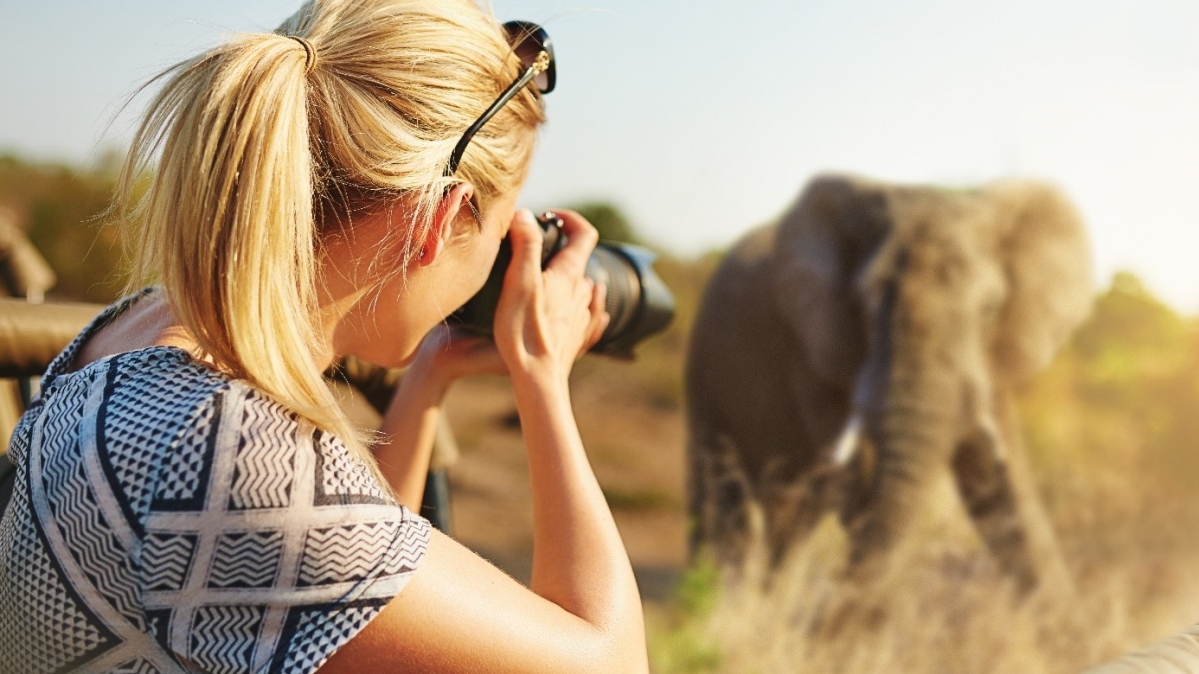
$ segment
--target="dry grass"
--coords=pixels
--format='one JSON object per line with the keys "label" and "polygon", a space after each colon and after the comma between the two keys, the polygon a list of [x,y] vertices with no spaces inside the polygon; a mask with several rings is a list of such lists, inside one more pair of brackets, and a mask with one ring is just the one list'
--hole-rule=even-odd
{"label": "dry grass", "polygon": [[[1137,645],[1171,634],[1199,617],[1199,584],[1191,571],[1199,558],[1194,551],[1155,549],[1131,540],[1115,541],[1092,531],[1094,543],[1080,560],[1080,541],[1074,541],[1077,589],[1045,588],[1023,599],[981,550],[955,505],[947,484],[936,510],[907,543],[890,574],[859,587],[843,579],[846,539],[834,521],[826,521],[812,538],[794,552],[774,577],[766,575],[757,557],[739,577],[708,575],[712,596],[699,602],[690,597],[670,610],[651,613],[652,647],[657,672],[771,673],[794,672],[908,672],[982,672],[1027,674],[1077,671]],[[1175,519],[1141,523],[1148,528],[1186,526]]]}

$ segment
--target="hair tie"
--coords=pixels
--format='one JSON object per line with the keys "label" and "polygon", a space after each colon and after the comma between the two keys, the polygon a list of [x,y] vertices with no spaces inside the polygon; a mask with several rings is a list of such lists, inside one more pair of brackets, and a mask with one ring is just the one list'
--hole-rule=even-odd
{"label": "hair tie", "polygon": [[297,36],[286,36],[299,43],[303,48],[305,52],[305,75],[310,74],[316,66],[317,60],[317,55],[315,47],[305,38]]}

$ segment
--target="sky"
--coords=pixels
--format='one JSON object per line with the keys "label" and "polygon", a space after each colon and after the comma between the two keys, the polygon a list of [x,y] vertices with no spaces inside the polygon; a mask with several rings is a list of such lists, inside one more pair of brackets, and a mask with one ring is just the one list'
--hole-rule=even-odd
{"label": "sky", "polygon": [[[497,17],[538,20],[555,39],[559,87],[547,98],[549,121],[522,199],[537,209],[602,198],[619,204],[647,239],[683,256],[728,246],[742,233],[784,211],[811,177],[822,172],[847,172],[888,180],[966,186],[1015,175],[1057,182],[1077,204],[1091,231],[1097,284],[1103,287],[1116,269],[1132,269],[1157,294],[1182,311],[1199,314],[1199,38],[1199,3],[1192,0],[745,0],[735,3],[698,0],[493,0]],[[125,142],[142,98],[116,114],[138,82],[236,31],[270,30],[300,4],[295,0],[66,0],[0,1],[0,149],[36,158],[85,162]]]}

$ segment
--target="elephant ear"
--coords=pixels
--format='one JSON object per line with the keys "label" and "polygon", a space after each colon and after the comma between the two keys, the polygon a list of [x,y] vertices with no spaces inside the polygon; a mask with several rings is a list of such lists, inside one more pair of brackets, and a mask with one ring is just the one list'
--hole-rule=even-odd
{"label": "elephant ear", "polygon": [[780,221],[771,268],[775,308],[784,323],[803,346],[812,369],[826,380],[851,386],[865,358],[867,347],[862,305],[857,286],[858,275],[877,250],[890,229],[886,190],[881,185],[854,178],[835,176],[823,176],[812,180],[795,205]]}
{"label": "elephant ear", "polygon": [[998,371],[1013,383],[1023,381],[1047,366],[1054,354],[1089,313],[1093,298],[1093,276],[1089,243],[1081,217],[1067,198],[1054,187],[1042,183],[1010,181],[992,185],[984,189],[998,214],[999,253],[1008,286],[1007,298],[1000,310],[993,355]]}

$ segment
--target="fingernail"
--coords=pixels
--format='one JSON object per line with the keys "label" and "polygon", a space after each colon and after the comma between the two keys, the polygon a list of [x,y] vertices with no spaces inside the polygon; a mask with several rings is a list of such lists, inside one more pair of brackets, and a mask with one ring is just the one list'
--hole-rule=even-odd
{"label": "fingernail", "polygon": [[527,224],[535,224],[535,218],[531,210],[526,208],[522,208],[517,211],[517,217],[523,222]]}

